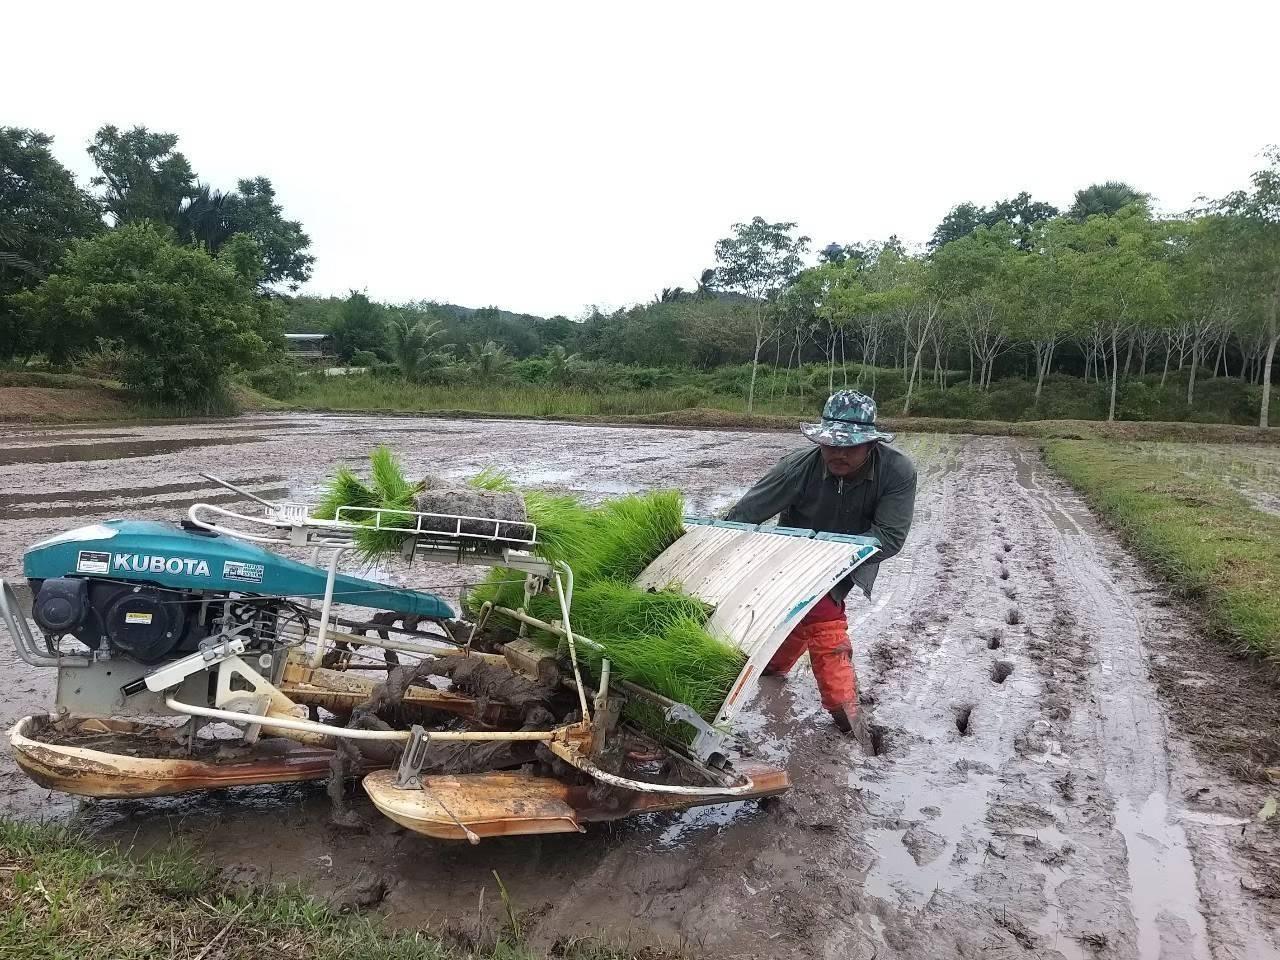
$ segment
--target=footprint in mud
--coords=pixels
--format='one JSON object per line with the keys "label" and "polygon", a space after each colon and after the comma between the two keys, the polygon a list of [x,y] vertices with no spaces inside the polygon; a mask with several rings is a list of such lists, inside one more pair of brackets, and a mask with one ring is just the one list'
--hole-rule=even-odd
{"label": "footprint in mud", "polygon": [[1010,572],[1008,568],[1002,565],[1000,570],[999,577],[1002,580],[1008,580],[1010,576]]}
{"label": "footprint in mud", "polygon": [[872,749],[872,755],[877,757],[885,755],[889,751],[892,741],[891,729],[881,724],[871,723],[869,727],[870,741]]}
{"label": "footprint in mud", "polygon": [[955,723],[957,731],[963,736],[969,736],[972,732],[972,719],[973,705],[965,705],[954,708],[955,714]]}
{"label": "footprint in mud", "polygon": [[1003,684],[1006,680],[1014,671],[1014,664],[1006,660],[1001,660],[995,662],[992,666],[990,674],[992,681],[997,684]]}
{"label": "footprint in mud", "polygon": [[1014,600],[1017,598],[1017,589],[1007,585],[1002,587],[1002,592],[1007,599]]}
{"label": "footprint in mud", "polygon": [[1010,625],[1020,625],[1023,621],[1022,615],[1018,607],[1011,607],[1006,614],[1006,623]]}
{"label": "footprint in mud", "polygon": [[1014,547],[1011,543],[1005,542],[1002,545],[1004,553],[1008,553],[1013,551]]}
{"label": "footprint in mud", "polygon": [[990,635],[987,639],[986,645],[988,650],[996,650],[1002,648],[1003,638],[1002,632],[997,627]]}

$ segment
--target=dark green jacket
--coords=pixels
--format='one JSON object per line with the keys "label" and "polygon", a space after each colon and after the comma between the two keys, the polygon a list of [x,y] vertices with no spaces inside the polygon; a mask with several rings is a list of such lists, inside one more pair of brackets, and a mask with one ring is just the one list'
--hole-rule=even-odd
{"label": "dark green jacket", "polygon": [[873,562],[864,563],[832,593],[841,601],[855,583],[869,597],[881,563],[900,552],[912,525],[917,479],[915,466],[906,455],[885,443],[877,443],[867,466],[855,477],[840,479],[828,474],[817,446],[787,455],[727,513],[726,520],[755,524],[763,523],[777,515],[781,526],[875,537],[882,545]]}

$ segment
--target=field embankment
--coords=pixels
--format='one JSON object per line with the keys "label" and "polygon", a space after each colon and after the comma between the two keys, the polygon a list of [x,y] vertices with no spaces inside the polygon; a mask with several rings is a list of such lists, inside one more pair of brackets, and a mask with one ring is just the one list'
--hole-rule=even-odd
{"label": "field embankment", "polygon": [[[1251,497],[1224,482],[1231,474],[1231,450],[1214,451],[1206,457],[1180,459],[1131,443],[1052,440],[1043,445],[1048,463],[1082,493],[1086,500],[1108,520],[1135,551],[1202,607],[1213,626],[1269,660],[1280,661],[1280,514],[1258,507],[1259,496],[1271,496],[1271,489]],[[1264,488],[1277,484],[1275,476],[1262,478]],[[1198,459],[1200,469],[1188,465]]]}
{"label": "field embankment", "polygon": [[[255,960],[265,955],[282,958],[362,958],[396,960],[528,960],[541,955],[518,943],[510,928],[519,926],[519,916],[506,910],[496,883],[493,908],[507,920],[508,939],[478,944],[444,940],[419,932],[385,932],[378,922],[341,912],[340,906],[359,906],[360,896],[376,898],[376,891],[351,890],[344,904],[319,902],[297,889],[248,885],[202,864],[176,847],[138,861],[60,827],[0,820],[0,915],[4,934],[0,955],[29,958],[75,957],[81,960],[136,958]],[[586,944],[557,954],[582,960],[619,960],[626,955]]]}
{"label": "field embankment", "polygon": [[205,410],[180,410],[141,403],[116,381],[80,375],[34,371],[0,371],[0,422],[65,423],[162,419],[184,416],[216,416],[231,415],[242,410],[261,410],[282,409],[288,406],[241,384],[234,385],[226,406]]}
{"label": "field embankment", "polygon": [[[276,400],[241,384],[233,388],[237,408],[244,412],[300,410],[322,413],[355,413],[388,416],[427,416],[451,419],[496,419],[704,429],[757,430],[794,430],[817,415],[744,411],[703,406],[673,407],[670,395],[659,390],[622,397],[615,395],[585,395],[574,402],[532,402],[518,390],[450,392],[437,397],[425,391],[418,406],[379,406],[375,395],[344,406],[318,406]],[[1262,429],[1249,426],[1176,422],[1064,420],[999,421],[928,417],[882,417],[886,429],[903,432],[1015,437],[1190,442],[1225,444],[1280,444],[1280,428]],[[136,404],[118,387],[85,378],[72,378],[56,386],[6,386],[0,379],[0,421],[62,424],[97,421],[133,421],[219,414],[178,412]]]}

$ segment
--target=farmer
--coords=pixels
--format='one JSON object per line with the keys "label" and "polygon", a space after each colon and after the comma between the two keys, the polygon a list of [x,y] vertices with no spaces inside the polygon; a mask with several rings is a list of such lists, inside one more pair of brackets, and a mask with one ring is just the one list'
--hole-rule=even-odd
{"label": "farmer", "polygon": [[894,436],[876,429],[876,404],[870,396],[844,389],[828,398],[820,423],[803,425],[802,433],[817,446],[788,454],[730,510],[725,519],[759,525],[778,514],[780,526],[875,537],[881,544],[874,561],[863,564],[825,596],[803,618],[767,666],[765,674],[787,674],[807,649],[823,703],[842,732],[853,733],[866,750],[870,739],[865,720],[860,715],[844,601],[855,584],[869,597],[881,563],[899,553],[911,527],[917,480],[915,467],[907,456],[889,445]]}

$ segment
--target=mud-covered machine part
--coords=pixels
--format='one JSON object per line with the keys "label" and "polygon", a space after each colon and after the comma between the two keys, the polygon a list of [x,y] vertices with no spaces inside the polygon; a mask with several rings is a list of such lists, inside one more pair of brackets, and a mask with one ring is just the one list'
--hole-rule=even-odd
{"label": "mud-covered machine part", "polygon": [[[636,585],[658,588],[674,585],[714,607],[708,627],[745,654],[743,671],[712,723],[688,707],[614,676],[606,659],[595,677],[588,676],[579,661],[579,648],[593,642],[572,630],[572,569],[552,566],[536,555],[537,527],[503,517],[342,507],[333,520],[315,518],[309,505],[270,501],[205,475],[264,507],[260,516],[197,503],[180,525],[118,519],[72,530],[36,544],[23,557],[38,637],[21,612],[13,586],[0,580],[0,618],[25,662],[57,671],[56,704],[51,714],[24,718],[9,733],[15,759],[28,776],[51,789],[94,797],[147,796],[240,785],[327,778],[335,751],[357,752],[365,791],[381,813],[414,831],[442,839],[584,830],[586,824],[644,812],[776,794],[789,787],[785,771],[745,758],[732,721],[752,695],[765,664],[808,608],[878,549],[874,540],[686,518],[686,532],[645,570]],[[527,597],[545,589],[557,598],[561,617],[545,624],[521,609],[501,611],[522,629],[496,653],[481,653],[471,643],[491,610],[481,609],[475,624],[460,624],[442,598],[339,573],[359,531],[371,528],[402,534],[404,559],[508,568],[525,574]],[[523,725],[519,705],[419,681],[400,692],[395,724],[346,722],[376,696],[380,684],[360,671],[350,652],[357,645],[434,664],[470,662],[528,682],[553,680],[575,708],[548,728]],[[464,773],[432,767],[441,749],[487,746],[519,760],[539,750],[540,764]],[[619,719],[623,702],[643,700],[670,723],[671,736],[656,740]],[[235,749],[210,754],[200,729],[221,722],[241,731]],[[523,638],[530,627],[559,635],[563,657],[553,658]],[[617,759],[638,745],[650,748],[657,763],[626,766]],[[337,605],[380,611],[372,622],[339,618]],[[264,548],[311,548],[311,565]]]}

